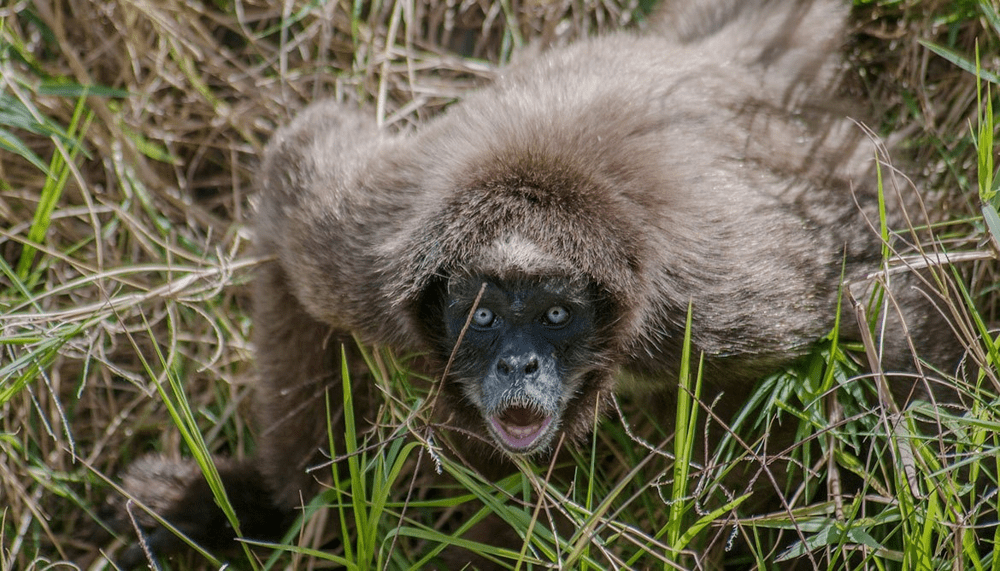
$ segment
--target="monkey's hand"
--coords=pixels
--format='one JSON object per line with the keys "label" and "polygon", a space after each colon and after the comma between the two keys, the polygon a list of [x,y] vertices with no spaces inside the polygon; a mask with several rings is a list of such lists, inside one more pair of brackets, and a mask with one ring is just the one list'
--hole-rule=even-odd
{"label": "monkey's hand", "polygon": [[[128,494],[128,498],[117,501],[115,526],[124,535],[131,529],[138,535],[137,540],[126,548],[117,560],[122,569],[138,568],[153,558],[171,555],[183,549],[187,542],[173,531],[161,525],[146,509],[156,513],[190,541],[210,550],[224,550],[233,547],[236,534],[217,502],[198,466],[191,460],[172,460],[160,455],[146,455],[133,463],[123,475],[123,486]],[[216,464],[230,503],[237,515],[243,536],[264,539],[277,538],[283,531],[291,515],[274,507],[270,494],[255,466],[248,462],[236,462],[223,459]]]}

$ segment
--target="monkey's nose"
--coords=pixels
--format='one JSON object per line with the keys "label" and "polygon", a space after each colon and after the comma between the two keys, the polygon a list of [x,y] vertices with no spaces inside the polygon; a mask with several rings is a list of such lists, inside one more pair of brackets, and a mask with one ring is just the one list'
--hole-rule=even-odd
{"label": "monkey's nose", "polygon": [[534,373],[539,369],[539,365],[537,357],[532,355],[517,357],[507,357],[499,359],[497,363],[497,369],[500,374],[508,377],[520,372],[524,375],[530,375]]}

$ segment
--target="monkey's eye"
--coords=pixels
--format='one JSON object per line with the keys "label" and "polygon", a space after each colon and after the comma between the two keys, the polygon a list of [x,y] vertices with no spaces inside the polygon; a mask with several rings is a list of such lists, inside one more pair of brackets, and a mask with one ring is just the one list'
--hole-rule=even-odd
{"label": "monkey's eye", "polygon": [[561,306],[553,306],[546,311],[544,321],[549,325],[562,325],[566,323],[570,316],[569,311],[565,308]]}
{"label": "monkey's eye", "polygon": [[493,311],[484,307],[478,307],[473,315],[472,323],[479,327],[488,327],[492,325],[495,320],[495,315]]}

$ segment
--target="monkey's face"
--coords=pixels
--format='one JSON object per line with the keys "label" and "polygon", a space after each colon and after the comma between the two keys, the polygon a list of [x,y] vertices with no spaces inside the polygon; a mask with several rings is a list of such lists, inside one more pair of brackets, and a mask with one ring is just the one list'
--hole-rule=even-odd
{"label": "monkey's face", "polygon": [[[559,431],[564,411],[576,392],[590,354],[594,329],[594,307],[585,285],[563,278],[504,280],[476,276],[450,280],[444,311],[447,340],[456,350],[451,377],[461,384],[462,395],[477,407],[491,435],[500,447],[513,454],[528,454],[545,449]],[[484,283],[485,288],[478,304],[476,299]]]}

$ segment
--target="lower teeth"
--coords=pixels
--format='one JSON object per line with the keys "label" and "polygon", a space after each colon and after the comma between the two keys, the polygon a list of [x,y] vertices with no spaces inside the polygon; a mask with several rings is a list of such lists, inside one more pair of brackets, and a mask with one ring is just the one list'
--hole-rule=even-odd
{"label": "lower teeth", "polygon": [[519,427],[506,425],[505,427],[508,433],[518,438],[522,438],[531,435],[539,429],[540,425],[534,425],[526,427]]}

